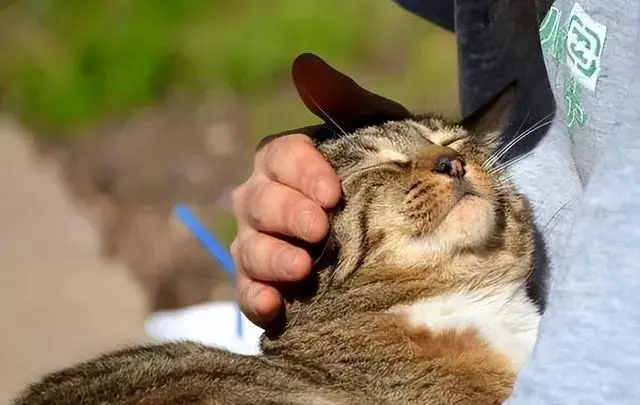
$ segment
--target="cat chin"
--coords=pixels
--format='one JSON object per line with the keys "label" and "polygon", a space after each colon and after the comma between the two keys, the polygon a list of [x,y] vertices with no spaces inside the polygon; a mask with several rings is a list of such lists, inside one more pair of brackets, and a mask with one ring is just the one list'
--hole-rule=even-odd
{"label": "cat chin", "polygon": [[442,232],[453,233],[452,237],[457,237],[459,232],[466,233],[465,239],[472,234],[478,234],[491,233],[496,220],[493,205],[483,197],[468,194],[461,198],[453,207],[446,216],[441,224],[436,230]]}
{"label": "cat chin", "polygon": [[471,195],[467,195],[460,200],[449,212],[434,231],[426,235],[413,238],[412,245],[424,253],[446,253],[458,250],[482,245],[488,241],[495,230],[496,222],[496,216],[494,208],[491,202],[481,197]]}

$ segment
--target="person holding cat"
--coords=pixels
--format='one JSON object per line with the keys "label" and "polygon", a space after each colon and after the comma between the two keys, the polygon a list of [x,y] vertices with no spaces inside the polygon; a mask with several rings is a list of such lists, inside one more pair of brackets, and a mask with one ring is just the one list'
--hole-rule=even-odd
{"label": "person holding cat", "polygon": [[[640,63],[637,42],[640,26],[640,4],[627,0],[558,0],[554,3],[543,0],[480,0],[436,1],[404,0],[397,3],[453,32],[458,36],[461,111],[464,118],[473,115],[511,83],[517,81],[518,95],[503,142],[506,147],[501,160],[510,164],[513,181],[532,203],[539,237],[535,288],[531,292],[544,312],[536,350],[519,377],[509,404],[555,403],[568,404],[639,403],[640,387],[635,383],[640,371],[640,352],[636,340],[640,333],[640,307],[637,292],[640,288],[640,193],[634,174],[640,172],[640,80],[632,72]],[[234,192],[234,208],[239,224],[239,233],[231,248],[238,268],[238,299],[246,315],[258,324],[267,324],[277,317],[283,302],[277,286],[306,278],[314,260],[304,247],[322,242],[329,229],[326,210],[335,206],[342,196],[338,176],[313,145],[311,128],[264,139],[256,155],[253,175]]]}

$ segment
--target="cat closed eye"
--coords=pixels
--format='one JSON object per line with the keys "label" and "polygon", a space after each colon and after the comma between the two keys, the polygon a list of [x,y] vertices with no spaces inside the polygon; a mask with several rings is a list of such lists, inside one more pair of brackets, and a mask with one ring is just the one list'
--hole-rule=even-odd
{"label": "cat closed eye", "polygon": [[459,146],[464,139],[463,137],[457,137],[459,138],[454,138],[441,143],[440,146],[454,148],[457,146]]}
{"label": "cat closed eye", "polygon": [[402,170],[411,169],[414,164],[414,162],[410,160],[404,160],[402,161],[394,161],[386,163],[390,168]]}

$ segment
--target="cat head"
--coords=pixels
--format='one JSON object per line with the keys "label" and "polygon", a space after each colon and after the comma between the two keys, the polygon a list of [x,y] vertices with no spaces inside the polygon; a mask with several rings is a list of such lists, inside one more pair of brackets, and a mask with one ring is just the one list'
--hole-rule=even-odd
{"label": "cat head", "polygon": [[[531,216],[526,201],[506,178],[496,158],[503,129],[506,125],[515,93],[515,86],[511,86],[482,110],[460,123],[455,123],[433,116],[412,114],[399,104],[368,91],[312,54],[302,54],[293,63],[293,76],[296,87],[305,105],[315,114],[324,120],[328,133],[317,139],[317,147],[337,172],[342,182],[343,202],[331,215],[331,237],[337,247],[337,265],[333,267],[332,279],[338,282],[357,276],[362,277],[381,268],[394,268],[417,271],[436,267],[440,269],[439,277],[451,280],[482,277],[484,272],[496,271],[510,279],[526,278],[531,266],[533,246]],[[489,270],[482,260],[488,257],[491,264]]]}

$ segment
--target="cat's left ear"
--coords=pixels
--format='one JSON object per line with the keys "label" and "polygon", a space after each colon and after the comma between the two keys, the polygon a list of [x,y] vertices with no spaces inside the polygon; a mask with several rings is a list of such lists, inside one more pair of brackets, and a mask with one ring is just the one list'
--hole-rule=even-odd
{"label": "cat's left ear", "polygon": [[364,126],[375,125],[391,120],[399,120],[412,117],[411,113],[400,104],[373,93],[359,86],[354,80],[334,69],[318,56],[308,53],[297,56],[293,63],[292,72],[294,83],[302,100],[309,110],[337,131],[341,130],[351,132]]}
{"label": "cat's left ear", "polygon": [[507,128],[512,110],[516,100],[517,94],[517,87],[516,82],[513,82],[483,107],[476,111],[461,122],[462,126],[475,136],[479,137],[484,140],[485,144],[490,147],[497,147],[500,142],[502,134]]}

